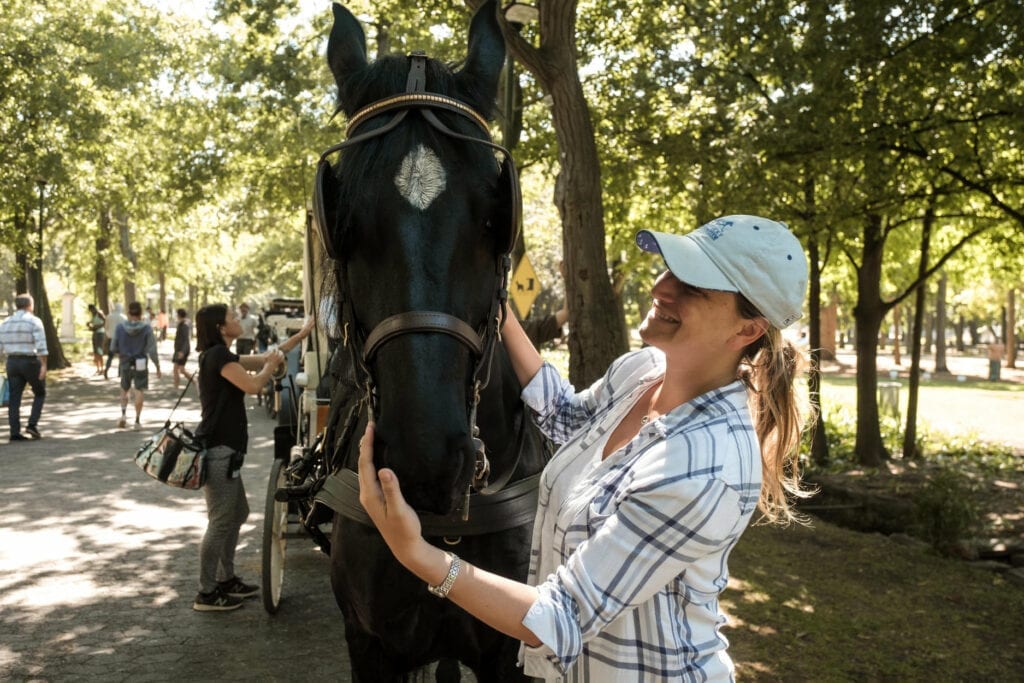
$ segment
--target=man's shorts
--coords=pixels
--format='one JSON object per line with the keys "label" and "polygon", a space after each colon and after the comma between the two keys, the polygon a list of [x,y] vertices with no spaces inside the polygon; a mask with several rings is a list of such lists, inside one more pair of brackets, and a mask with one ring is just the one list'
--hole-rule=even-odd
{"label": "man's shorts", "polygon": [[134,385],[134,389],[143,390],[148,390],[148,370],[137,370],[129,364],[123,364],[120,368],[120,386],[123,391],[128,391]]}
{"label": "man's shorts", "polygon": [[186,364],[189,354],[190,353],[184,352],[175,352],[173,359],[173,363],[180,366],[184,367]]}

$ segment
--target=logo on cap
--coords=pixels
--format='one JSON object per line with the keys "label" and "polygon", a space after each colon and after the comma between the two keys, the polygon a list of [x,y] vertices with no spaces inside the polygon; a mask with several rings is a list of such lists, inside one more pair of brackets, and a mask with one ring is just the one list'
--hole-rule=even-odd
{"label": "logo on cap", "polygon": [[726,229],[733,225],[733,221],[720,218],[703,225],[701,228],[710,238],[713,241],[718,239],[725,233]]}

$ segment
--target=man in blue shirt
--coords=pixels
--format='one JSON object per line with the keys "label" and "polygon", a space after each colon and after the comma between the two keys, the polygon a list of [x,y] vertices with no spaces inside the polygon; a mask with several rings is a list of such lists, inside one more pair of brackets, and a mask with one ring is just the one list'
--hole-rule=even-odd
{"label": "man in blue shirt", "polygon": [[[43,324],[41,320],[33,314],[34,300],[30,294],[18,294],[15,299],[16,312],[0,325],[0,346],[7,356],[6,367],[10,390],[9,411],[10,442],[42,438],[37,428],[46,394],[45,382],[48,352]],[[31,386],[34,397],[29,419],[25,431],[26,436],[21,433],[20,416],[21,400],[26,384]]]}
{"label": "man in blue shirt", "polygon": [[122,429],[126,427],[126,412],[130,392],[134,388],[134,398],[135,416],[134,429],[141,429],[140,417],[144,400],[144,392],[148,387],[148,358],[154,362],[158,379],[162,377],[157,352],[156,340],[149,322],[142,319],[142,305],[135,300],[128,305],[128,319],[117,327],[112,343],[111,349],[119,354],[119,368],[121,393],[121,417],[117,426]]}

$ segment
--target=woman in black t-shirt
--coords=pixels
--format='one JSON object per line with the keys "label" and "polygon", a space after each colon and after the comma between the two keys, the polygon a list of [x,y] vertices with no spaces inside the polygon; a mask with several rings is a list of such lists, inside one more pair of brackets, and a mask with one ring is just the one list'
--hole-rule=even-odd
{"label": "woman in black t-shirt", "polygon": [[285,355],[308,335],[314,324],[311,318],[299,332],[274,349],[258,355],[240,356],[230,351],[231,343],[243,332],[237,315],[223,303],[201,307],[196,316],[197,349],[201,352],[199,359],[199,385],[202,416],[197,432],[207,448],[207,479],[203,488],[208,509],[208,525],[201,545],[199,589],[192,608],[198,611],[224,611],[240,607],[243,599],[259,592],[259,587],[246,584],[234,574],[234,556],[241,526],[248,516],[249,509],[240,474],[248,440],[244,395],[258,393],[269,380],[274,370],[283,362]]}

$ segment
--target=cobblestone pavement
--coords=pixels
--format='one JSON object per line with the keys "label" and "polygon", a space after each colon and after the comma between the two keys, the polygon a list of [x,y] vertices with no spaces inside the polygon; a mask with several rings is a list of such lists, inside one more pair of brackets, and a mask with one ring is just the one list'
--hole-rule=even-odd
{"label": "cobblestone pavement", "polygon": [[[200,492],[174,490],[145,477],[131,462],[136,446],[164,421],[177,395],[170,378],[170,362],[162,363],[169,372],[146,393],[142,432],[116,429],[119,410],[117,381],[90,376],[91,367],[83,364],[50,375],[46,406],[39,426],[44,438],[40,441],[7,443],[6,409],[0,445],[0,681],[260,681],[349,680],[341,615],[330,590],[328,559],[305,539],[290,541],[281,608],[274,617],[266,613],[259,598],[248,600],[242,609],[224,613],[199,613],[191,610],[198,574],[198,546],[205,527],[205,506]],[[243,472],[251,513],[241,535],[236,568],[246,581],[260,582],[263,513],[272,455],[272,423],[252,397],[247,399],[251,446]],[[198,400],[192,388],[174,417],[194,426],[198,420]]]}

